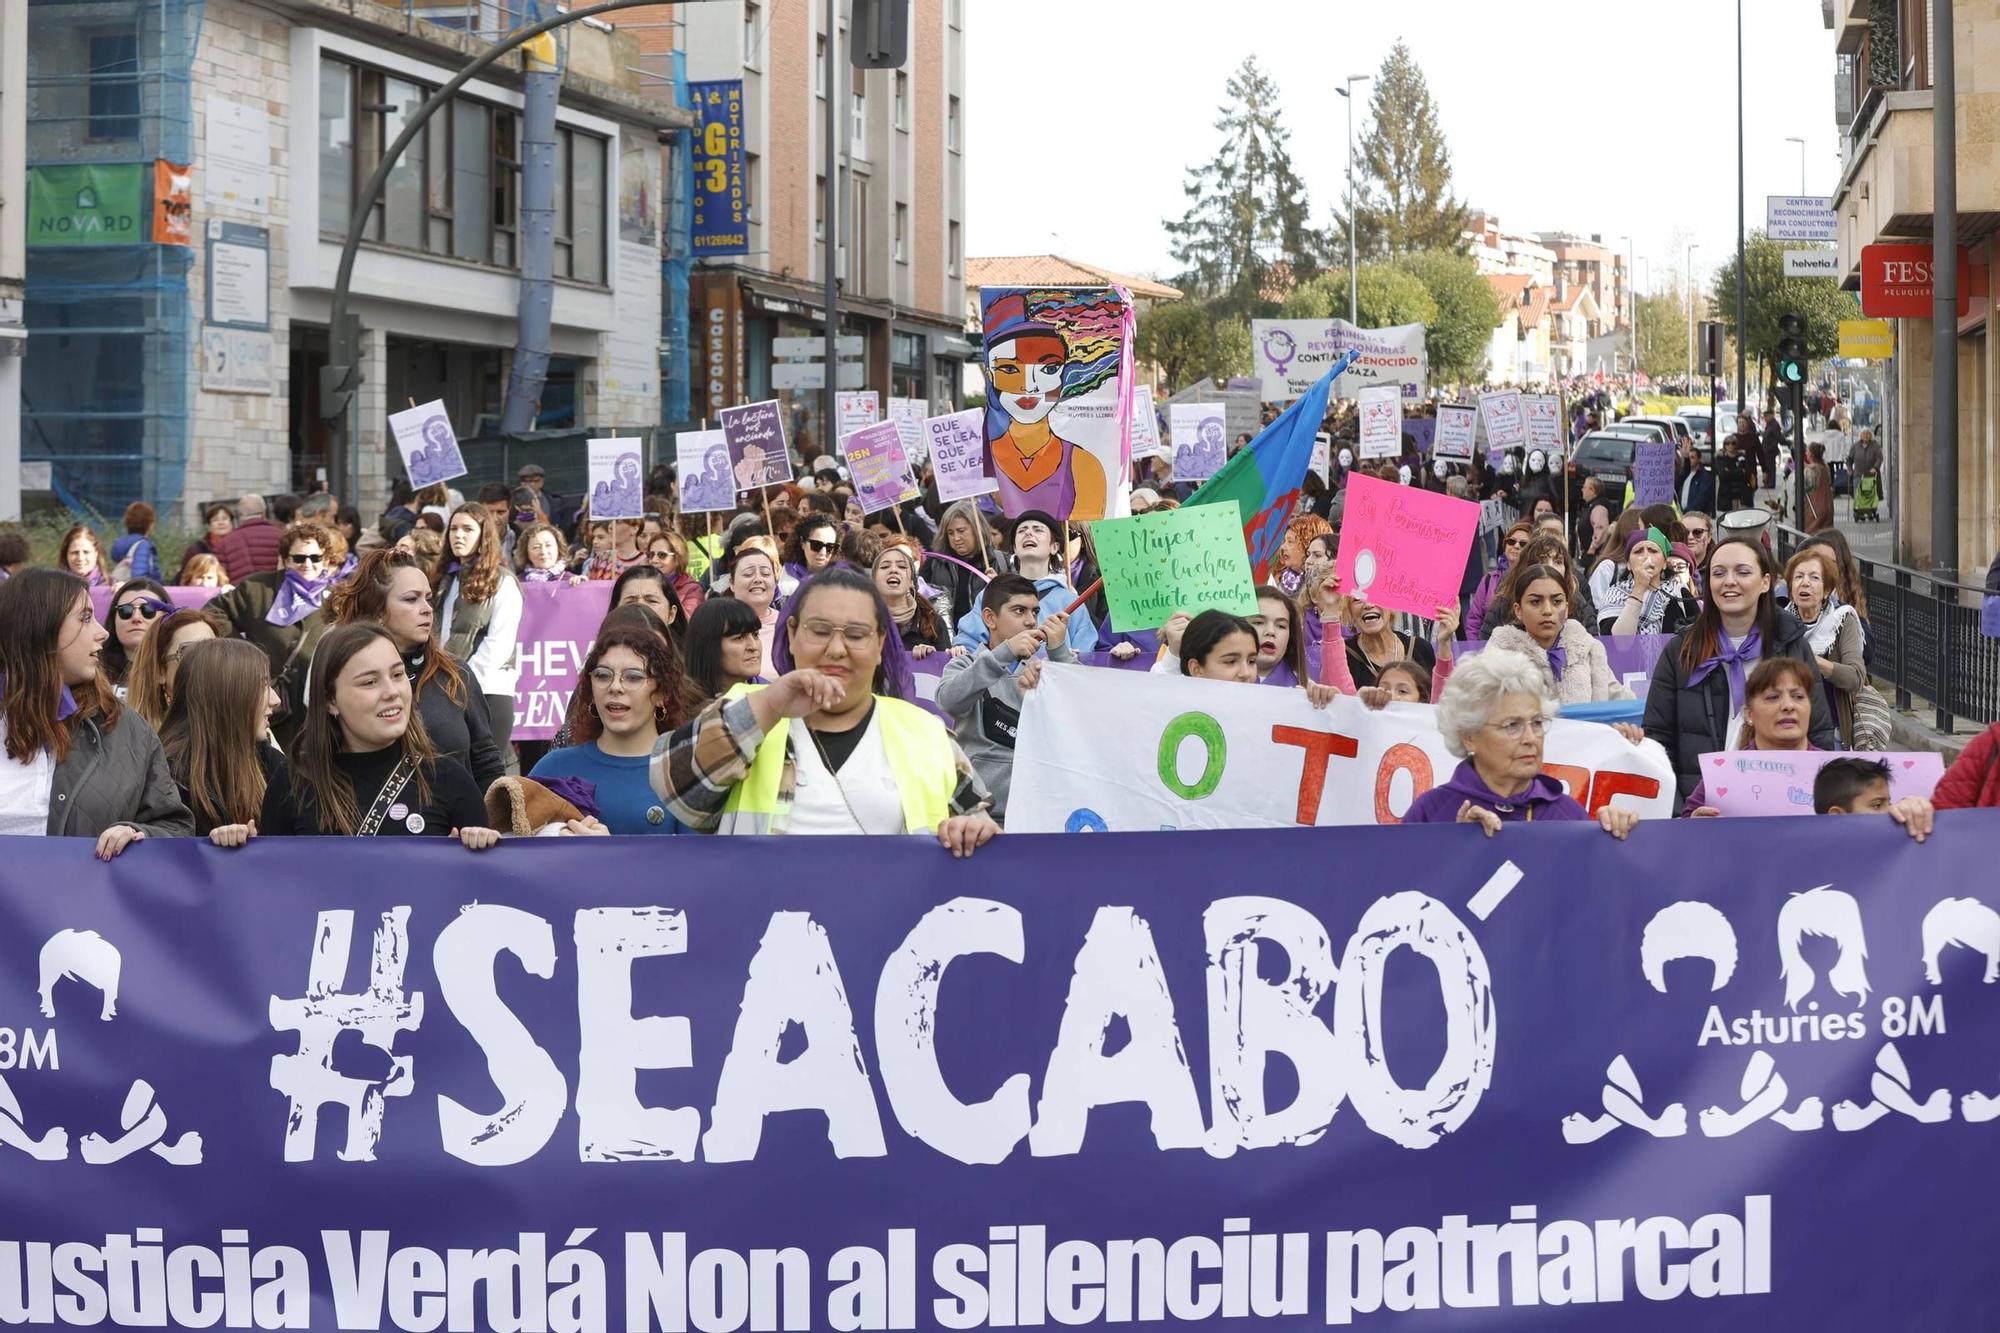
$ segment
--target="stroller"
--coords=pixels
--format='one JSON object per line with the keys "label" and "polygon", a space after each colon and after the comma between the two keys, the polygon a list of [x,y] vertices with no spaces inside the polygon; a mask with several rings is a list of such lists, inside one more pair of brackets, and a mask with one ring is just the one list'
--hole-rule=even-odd
{"label": "stroller", "polygon": [[1881,484],[1878,471],[1871,471],[1854,480],[1852,503],[1852,517],[1855,522],[1880,522],[1879,508]]}

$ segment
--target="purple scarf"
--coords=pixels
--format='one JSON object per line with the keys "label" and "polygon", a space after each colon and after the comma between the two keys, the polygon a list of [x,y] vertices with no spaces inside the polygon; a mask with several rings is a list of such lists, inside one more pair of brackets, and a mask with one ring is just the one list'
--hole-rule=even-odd
{"label": "purple scarf", "polygon": [[1559,685],[1566,668],[1567,650],[1559,646],[1553,646],[1546,651],[1552,674]]}
{"label": "purple scarf", "polygon": [[277,595],[265,618],[268,623],[282,627],[294,626],[318,610],[325,594],[336,580],[337,575],[329,573],[316,580],[305,580],[294,570],[287,569]]}
{"label": "purple scarf", "polygon": [[1701,684],[1720,665],[1726,670],[1732,713],[1742,710],[1745,691],[1745,665],[1754,665],[1762,656],[1761,630],[1753,628],[1740,642],[1732,645],[1727,634],[1718,631],[1719,650],[1716,655],[1699,664],[1689,675],[1687,684],[1692,687]]}
{"label": "purple scarf", "polygon": [[1271,686],[1297,687],[1300,683],[1289,662],[1281,660],[1259,683]]}
{"label": "purple scarf", "polygon": [[[58,699],[57,721],[66,721],[80,710],[71,689],[66,683],[59,686]],[[0,692],[4,692],[5,684],[5,677],[0,675]]]}
{"label": "purple scarf", "polygon": [[547,570],[536,567],[531,567],[520,574],[521,582],[536,583],[565,581],[571,576],[565,569]]}

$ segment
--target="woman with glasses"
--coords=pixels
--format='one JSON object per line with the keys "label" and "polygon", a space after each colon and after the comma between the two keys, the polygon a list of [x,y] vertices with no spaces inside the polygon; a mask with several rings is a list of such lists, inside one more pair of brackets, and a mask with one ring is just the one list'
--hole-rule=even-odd
{"label": "woman with glasses", "polygon": [[680,832],[682,827],[652,790],[648,776],[652,752],[661,736],[669,734],[683,722],[683,682],[674,654],[660,635],[632,626],[622,625],[602,630],[584,664],[583,680],[588,691],[587,703],[570,721],[572,745],[548,752],[529,774],[538,781],[556,777],[581,779],[594,785],[598,816],[614,835],[659,835]]}
{"label": "woman with glasses", "polygon": [[937,717],[908,700],[909,667],[886,605],[866,575],[834,567],[804,583],[792,601],[782,650],[786,670],[769,686],[736,686],[658,744],[651,762],[651,784],[671,814],[693,830],[739,834],[920,834],[934,837],[956,857],[969,856],[998,832],[985,788],[951,734]]}
{"label": "woman with glasses", "polygon": [[646,549],[647,563],[665,577],[684,617],[691,617],[705,599],[701,585],[686,572],[688,560],[688,543],[680,530],[670,525],[648,541]]}
{"label": "woman with glasses", "polygon": [[199,610],[177,610],[151,623],[133,656],[125,694],[126,704],[157,730],[164,723],[171,701],[180,662],[195,644],[220,638],[215,621]]}
{"label": "woman with glasses", "polygon": [[502,535],[487,505],[475,502],[460,506],[447,521],[447,557],[435,564],[430,573],[438,624],[443,627],[443,650],[463,663],[476,683],[486,709],[493,743],[513,772],[519,772],[511,751],[515,688],[519,672],[519,630],[524,606],[521,590],[505,560]]}
{"label": "woman with glasses", "polygon": [[175,610],[165,587],[152,578],[132,578],[119,585],[107,606],[106,626],[112,633],[100,654],[100,679],[122,699],[132,658],[152,623]]}
{"label": "woman with glasses", "polygon": [[822,514],[810,514],[798,522],[783,553],[784,570],[795,578],[802,579],[821,572],[835,562],[840,547],[841,533],[832,519]]}
{"label": "woman with glasses", "polygon": [[381,624],[344,624],[328,631],[314,661],[309,686],[314,699],[299,736],[294,763],[267,788],[259,832],[268,836],[452,836],[473,851],[498,843],[479,792],[463,765],[436,752],[413,705],[413,684],[395,639]]}
{"label": "woman with glasses", "polygon": [[[1402,819],[1403,823],[1458,822],[1479,824],[1489,838],[1506,822],[1581,821],[1590,817],[1557,779],[1542,773],[1545,737],[1556,709],[1541,668],[1522,654],[1491,647],[1457,667],[1437,707],[1437,724],[1449,752],[1463,759],[1449,779],[1416,797]],[[1637,813],[1607,805],[1598,814],[1597,823],[1616,838],[1624,839],[1638,821]]]}
{"label": "woman with glasses", "polygon": [[1533,524],[1527,520],[1519,520],[1512,524],[1502,535],[1499,554],[1478,584],[1470,600],[1467,623],[1476,628],[1482,624],[1486,610],[1505,579],[1508,572],[1520,558],[1534,535]]}
{"label": "woman with glasses", "polygon": [[[336,626],[370,622],[384,630],[401,655],[404,674],[408,677],[427,742],[437,756],[463,766],[475,778],[478,794],[507,773],[492,735],[486,705],[468,668],[438,642],[426,568],[413,557],[382,548],[364,556],[351,577],[337,586],[327,600],[327,619]],[[312,711],[318,711],[317,699],[311,699]]]}
{"label": "woman with glasses", "polygon": [[316,646],[328,623],[320,608],[336,581],[327,561],[333,547],[331,535],[317,523],[303,521],[285,530],[278,540],[280,570],[253,574],[202,608],[231,635],[243,637],[264,652],[270,664],[272,683],[280,701],[273,715],[274,732],[287,751],[301,724],[297,703]]}
{"label": "woman with glasses", "polygon": [[239,847],[256,835],[267,790],[283,785],[284,758],[269,740],[269,715],[276,698],[270,687],[267,661],[254,647],[239,640],[211,640],[189,647],[177,676],[180,687],[159,734],[170,771],[195,820],[195,833],[220,847]]}

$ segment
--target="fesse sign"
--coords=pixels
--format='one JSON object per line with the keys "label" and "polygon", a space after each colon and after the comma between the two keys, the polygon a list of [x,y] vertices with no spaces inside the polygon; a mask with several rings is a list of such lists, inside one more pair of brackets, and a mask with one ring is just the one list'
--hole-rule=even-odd
{"label": "fesse sign", "polygon": [[[0,897],[0,1031],[8,1032],[0,1128],[9,1204],[0,1253],[0,1322],[21,1326],[963,1329],[1030,1324],[1345,1327],[1398,1311],[1393,1327],[1970,1328],[1991,1325],[1990,1227],[2000,913],[1938,885],[1977,884],[2000,851],[2000,830],[1965,812],[1919,847],[1887,820],[1655,822],[1619,844],[1592,827],[1374,829],[1177,835],[1170,872],[1133,879],[1160,839],[1004,837],[961,864],[919,839],[518,842],[475,856],[443,841],[326,840],[308,857],[271,838],[230,853],[192,839],[145,842],[106,866],[66,839],[23,839]],[[813,874],[831,856],[871,889]]]}

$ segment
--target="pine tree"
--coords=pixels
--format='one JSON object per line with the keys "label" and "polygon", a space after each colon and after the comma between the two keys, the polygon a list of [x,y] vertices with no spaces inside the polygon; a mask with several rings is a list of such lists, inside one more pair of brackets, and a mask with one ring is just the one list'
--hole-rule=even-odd
{"label": "pine tree", "polygon": [[1278,88],[1252,57],[1247,58],[1225,85],[1226,100],[1215,126],[1223,141],[1214,161],[1189,171],[1184,189],[1190,205],[1181,220],[1165,222],[1176,260],[1186,266],[1176,283],[1191,295],[1207,302],[1216,313],[1246,317],[1266,314],[1277,302],[1266,294],[1309,279],[1319,270],[1325,254],[1325,238],[1311,226],[1306,188],[1293,169],[1288,150],[1289,133],[1280,122]]}
{"label": "pine tree", "polygon": [[[1359,145],[1355,200],[1347,201],[1356,211],[1356,249],[1365,259],[1391,257],[1426,250],[1463,252],[1470,210],[1452,194],[1450,154],[1427,83],[1405,43],[1396,43],[1374,80],[1370,111],[1371,122]],[[1345,215],[1335,229],[1345,238]]]}

